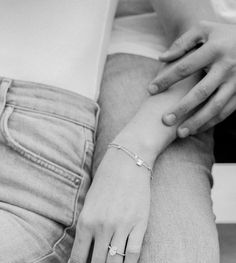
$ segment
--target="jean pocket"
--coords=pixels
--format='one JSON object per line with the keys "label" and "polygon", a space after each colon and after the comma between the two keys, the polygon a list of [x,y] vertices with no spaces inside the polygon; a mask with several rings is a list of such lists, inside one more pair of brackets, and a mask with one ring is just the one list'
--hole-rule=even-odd
{"label": "jean pocket", "polygon": [[[74,217],[74,213],[76,209],[79,189],[83,181],[83,177],[88,175],[84,169],[86,150],[86,140],[85,127],[56,115],[51,115],[46,113],[24,108],[8,105],[4,110],[1,121],[1,129],[4,141],[13,152],[17,165],[10,170],[14,173],[9,174],[7,179],[11,185],[15,185],[15,204],[25,207],[30,210],[47,217],[53,220],[68,226],[73,224]],[[24,188],[23,195],[18,192]],[[5,176],[8,176],[6,171]]]}

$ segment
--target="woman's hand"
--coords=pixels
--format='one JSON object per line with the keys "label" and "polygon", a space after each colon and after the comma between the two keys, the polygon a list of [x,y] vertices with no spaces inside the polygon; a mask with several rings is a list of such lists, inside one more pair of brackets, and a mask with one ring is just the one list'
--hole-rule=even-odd
{"label": "woman's hand", "polygon": [[[86,197],[85,203],[78,221],[75,241],[71,257],[71,263],[86,263],[91,244],[94,240],[94,247],[92,255],[92,263],[137,263],[141,249],[144,235],[146,231],[149,214],[150,198],[150,175],[147,169],[143,167],[138,167],[132,159],[120,150],[111,147],[107,152],[97,171],[93,182]],[[117,247],[119,253],[126,254],[124,262],[124,256],[118,255],[111,256],[108,249],[109,245]]]}
{"label": "woman's hand", "polygon": [[151,94],[155,94],[163,91],[167,89],[175,83],[185,78],[202,69],[207,69],[207,75],[196,85],[192,89],[180,102],[166,113],[163,117],[163,121],[166,125],[171,126],[175,124],[182,118],[193,111],[195,113],[178,127],[178,134],[181,138],[192,134],[209,129],[226,118],[236,110],[236,30],[236,25],[232,24],[215,23],[204,21],[197,26],[188,31],[175,41],[168,51],[165,52],[159,59],[167,63],[167,67],[158,75],[149,89]]}

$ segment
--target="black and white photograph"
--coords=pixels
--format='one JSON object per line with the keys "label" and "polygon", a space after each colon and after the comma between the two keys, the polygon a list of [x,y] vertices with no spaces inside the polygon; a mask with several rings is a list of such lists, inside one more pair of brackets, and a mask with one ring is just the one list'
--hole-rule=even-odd
{"label": "black and white photograph", "polygon": [[236,0],[0,0],[0,263],[236,263]]}

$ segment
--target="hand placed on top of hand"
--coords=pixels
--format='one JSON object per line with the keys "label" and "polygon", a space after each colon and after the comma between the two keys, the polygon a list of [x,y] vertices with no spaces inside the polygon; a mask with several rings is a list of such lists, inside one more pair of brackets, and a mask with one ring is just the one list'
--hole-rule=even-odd
{"label": "hand placed on top of hand", "polygon": [[191,29],[178,38],[167,51],[160,56],[160,60],[166,63],[166,67],[158,75],[149,88],[149,92],[153,95],[162,92],[167,89],[175,83],[190,76],[194,73],[207,68],[206,76],[185,95],[177,105],[169,110],[163,117],[164,124],[171,126],[175,124],[180,119],[192,112],[194,113],[178,127],[178,133],[179,137],[184,137],[195,134],[199,132],[207,130],[223,120],[236,110],[236,25],[232,24],[227,24],[203,21]]}

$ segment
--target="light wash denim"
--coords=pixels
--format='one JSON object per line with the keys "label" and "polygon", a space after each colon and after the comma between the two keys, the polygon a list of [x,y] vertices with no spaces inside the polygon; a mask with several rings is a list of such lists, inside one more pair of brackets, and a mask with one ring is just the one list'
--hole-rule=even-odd
{"label": "light wash denim", "polygon": [[1,166],[0,173],[0,263],[64,263],[68,261],[75,235],[75,225],[83,205],[84,199],[91,182],[91,167],[94,144],[94,136],[98,111],[98,107],[96,103],[79,95],[56,88],[38,84],[7,79],[2,78],[0,82],[0,162]]}
{"label": "light wash denim", "polygon": [[[152,180],[151,191],[152,196],[150,218],[146,235],[144,240],[140,263],[219,263],[219,250],[218,237],[215,222],[215,217],[212,210],[211,191],[212,180],[211,171],[212,165],[214,161],[213,152],[213,144],[212,131],[182,140],[177,140],[169,146],[157,160],[154,171],[154,179]],[[160,65],[157,61],[140,56],[120,54],[109,56],[106,66],[99,101],[101,109],[100,118],[98,128],[93,170],[95,171],[106,150],[108,143],[112,141],[116,135],[132,117],[136,112],[148,95],[146,90],[150,82],[156,75]]]}
{"label": "light wash denim", "polygon": [[[0,160],[1,164],[0,175],[0,263],[67,263],[75,235],[75,225],[83,205],[84,199],[91,182],[91,169],[98,108],[95,103],[76,94],[43,85],[2,79],[0,87],[0,118],[1,122],[0,143]],[[218,239],[210,195],[212,178],[210,173],[213,160],[213,142],[211,132],[181,140],[177,140],[158,158],[152,183],[152,195],[150,219],[139,263],[219,263]],[[158,71],[159,65],[157,61],[138,56],[118,54],[109,57],[106,65],[99,102],[101,110],[93,169],[95,171],[105,153],[107,145],[133,116],[147,96],[146,87]]]}

